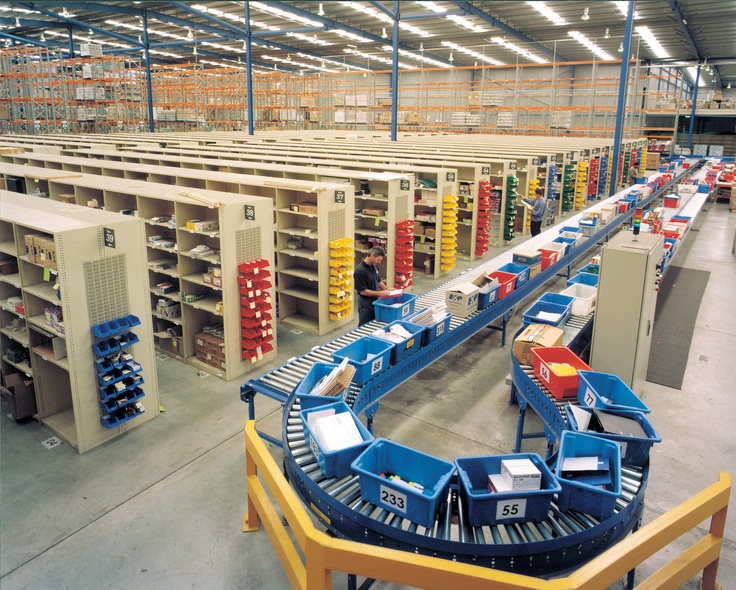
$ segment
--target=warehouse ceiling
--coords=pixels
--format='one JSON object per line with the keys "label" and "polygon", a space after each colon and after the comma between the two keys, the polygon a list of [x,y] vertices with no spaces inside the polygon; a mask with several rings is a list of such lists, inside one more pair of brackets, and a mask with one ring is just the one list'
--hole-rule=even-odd
{"label": "warehouse ceiling", "polygon": [[[147,26],[151,64],[199,63],[203,66],[246,67],[245,10],[249,10],[252,33],[251,57],[255,71],[280,70],[308,73],[388,70],[391,66],[394,10],[399,5],[398,45],[400,69],[446,67],[616,60],[622,56],[628,2],[572,1],[525,2],[521,1],[374,1],[194,2],[78,2],[66,1],[0,2],[0,42],[4,37],[6,46],[29,43],[69,55],[70,37],[77,57],[82,43],[100,43],[105,53],[142,57]],[[643,0],[635,3],[634,33],[631,39],[631,56],[644,62],[684,68],[702,63],[700,85],[718,89],[736,83],[736,0]]]}

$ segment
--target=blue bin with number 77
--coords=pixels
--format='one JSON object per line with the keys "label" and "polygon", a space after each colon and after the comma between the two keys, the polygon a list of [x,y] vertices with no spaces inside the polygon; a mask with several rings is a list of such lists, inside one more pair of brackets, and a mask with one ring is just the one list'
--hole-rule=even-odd
{"label": "blue bin with number 77", "polygon": [[[456,458],[455,462],[458,472],[460,495],[468,509],[467,523],[471,526],[479,526],[520,522],[541,522],[547,519],[553,495],[561,491],[561,486],[541,457],[535,453],[522,453],[518,454]],[[488,492],[488,475],[501,473],[501,462],[507,459],[529,459],[541,473],[541,485],[539,490],[517,490],[505,492]]]}
{"label": "blue bin with number 77", "polygon": [[352,462],[351,468],[358,474],[362,499],[407,519],[425,528],[433,527],[439,506],[446,500],[451,478],[455,470],[454,465],[445,461],[386,439],[378,438]]}

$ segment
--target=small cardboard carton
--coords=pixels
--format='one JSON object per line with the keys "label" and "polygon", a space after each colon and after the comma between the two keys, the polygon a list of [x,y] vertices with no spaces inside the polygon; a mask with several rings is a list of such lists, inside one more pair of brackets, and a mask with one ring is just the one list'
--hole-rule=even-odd
{"label": "small cardboard carton", "polygon": [[318,213],[317,202],[308,202],[306,201],[298,203],[298,207],[297,211],[302,212],[300,213],[316,214]]}
{"label": "small cardboard carton", "polygon": [[477,310],[478,306],[478,300],[479,288],[471,282],[464,282],[447,289],[446,294],[446,308],[448,312],[460,317],[466,317]]}
{"label": "small cardboard carton", "polygon": [[10,413],[13,420],[20,420],[37,413],[33,378],[28,378],[20,373],[13,373],[4,377],[5,386],[0,386],[0,393],[3,399],[7,400],[10,406]]}
{"label": "small cardboard carton", "polygon": [[533,365],[533,357],[531,351],[532,347],[549,347],[562,345],[563,330],[553,326],[544,324],[531,324],[514,340],[514,356],[520,364],[527,365]]}
{"label": "small cardboard carton", "polygon": [[519,459],[505,459],[501,461],[501,475],[512,490],[539,490],[541,487],[541,473],[529,458],[521,458]]}
{"label": "small cardboard carton", "polygon": [[522,264],[530,266],[539,263],[541,264],[542,254],[539,250],[516,250],[512,252],[512,261],[515,263]]}
{"label": "small cardboard carton", "polygon": [[530,271],[529,278],[533,278],[538,275],[541,271],[541,262],[539,262],[528,266],[530,267]]}

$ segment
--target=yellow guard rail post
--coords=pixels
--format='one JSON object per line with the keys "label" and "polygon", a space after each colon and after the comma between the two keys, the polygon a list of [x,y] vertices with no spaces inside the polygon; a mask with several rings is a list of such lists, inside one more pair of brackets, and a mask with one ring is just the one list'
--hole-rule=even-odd
{"label": "yellow guard rail post", "polygon": [[[711,516],[710,532],[637,586],[637,590],[668,590],[679,587],[702,571],[701,590],[719,590],[716,580],[731,487],[731,475],[722,472],[717,482],[630,535],[568,576],[547,580],[375,546],[334,538],[315,527],[296,493],[285,479],[256,430],[254,420],[248,420],[245,425],[246,475],[248,489],[247,512],[244,521],[244,532],[257,531],[261,520],[293,588],[304,590],[327,590],[332,588],[332,571],[339,571],[414,587],[441,590],[454,586],[466,590],[599,590],[608,587],[651,556]],[[291,535],[268,496],[269,489],[291,529]]]}

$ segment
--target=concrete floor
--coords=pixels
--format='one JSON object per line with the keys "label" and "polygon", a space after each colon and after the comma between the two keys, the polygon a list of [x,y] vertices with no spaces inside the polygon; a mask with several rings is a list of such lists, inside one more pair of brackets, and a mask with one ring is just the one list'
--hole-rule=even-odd
{"label": "concrete floor", "polygon": [[[239,386],[245,379],[226,383],[214,377],[199,378],[195,369],[170,359],[158,363],[161,400],[167,411],[158,419],[80,457],[68,444],[48,450],[40,444],[52,434],[34,422],[19,426],[8,418],[6,406],[0,417],[0,519],[0,586],[4,589],[167,589],[285,589],[290,587],[265,531],[242,534],[243,515],[246,508],[243,430],[247,407],[239,400]],[[715,481],[722,470],[736,475],[735,388],[736,315],[731,302],[736,284],[736,258],[730,253],[736,221],[727,204],[717,204],[701,215],[676,264],[711,271],[695,330],[682,391],[646,383],[642,397],[652,409],[652,421],[664,441],[653,449],[644,520],[649,522]],[[452,461],[456,456],[511,452],[518,409],[508,405],[509,348],[500,349],[500,333],[486,329],[442,358],[383,400],[375,421],[375,432]],[[278,361],[252,376],[256,376],[319,343],[334,339],[339,333],[320,338],[278,327]],[[724,590],[736,587],[736,521],[731,510],[718,574]],[[257,400],[258,429],[280,437],[280,405],[261,396]],[[671,546],[638,568],[638,578],[653,571],[676,554]],[[438,283],[418,276],[416,292],[424,292]],[[542,441],[526,441],[523,450],[544,453]],[[345,587],[345,576],[335,575],[334,588]],[[517,313],[510,328],[512,334],[522,321]],[[560,278],[545,291],[564,288]],[[481,262],[458,264],[459,272]],[[535,418],[527,417],[527,430],[535,428]],[[379,582],[373,587],[389,589],[396,586]],[[695,590],[697,580],[682,587]],[[272,448],[279,461],[281,449]]]}

